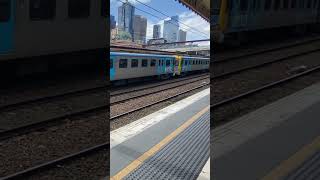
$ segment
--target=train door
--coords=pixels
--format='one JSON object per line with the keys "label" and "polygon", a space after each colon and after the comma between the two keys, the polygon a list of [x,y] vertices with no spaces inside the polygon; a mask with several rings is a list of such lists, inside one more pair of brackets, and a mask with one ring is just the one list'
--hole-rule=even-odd
{"label": "train door", "polygon": [[181,69],[181,56],[177,56],[175,57],[174,70],[174,75],[180,75]]}
{"label": "train door", "polygon": [[174,58],[166,58],[165,61],[165,73],[169,75],[170,73],[170,75],[173,74],[174,70],[174,66],[175,60]]}
{"label": "train door", "polygon": [[237,29],[241,29],[247,27],[248,19],[248,13],[249,5],[248,0],[231,0],[231,5],[230,5],[232,13],[231,11],[231,14],[232,18],[230,19],[232,27]]}
{"label": "train door", "polygon": [[317,22],[320,23],[320,1],[317,1]]}
{"label": "train door", "polygon": [[110,79],[111,81],[114,80],[115,76],[115,61],[116,57],[114,56],[110,56],[110,62],[109,60],[110,66]]}
{"label": "train door", "polygon": [[242,27],[247,27],[248,19],[248,12],[249,6],[248,8],[249,3],[247,2],[250,0],[240,0],[240,25]]}
{"label": "train door", "polygon": [[160,58],[158,62],[157,69],[157,73],[158,75],[165,74],[165,69],[166,71],[165,66],[165,59],[164,58]]}
{"label": "train door", "polygon": [[5,54],[10,52],[13,50],[14,38],[14,0],[0,0],[0,53],[4,53]]}

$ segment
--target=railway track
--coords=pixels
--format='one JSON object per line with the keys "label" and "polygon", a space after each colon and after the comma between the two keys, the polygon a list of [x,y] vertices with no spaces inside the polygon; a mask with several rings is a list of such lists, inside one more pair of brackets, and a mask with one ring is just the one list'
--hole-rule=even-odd
{"label": "railway track", "polygon": [[132,109],[128,111],[112,116],[110,118],[111,121],[127,115],[141,110],[157,104],[164,102],[177,97],[191,92],[204,87],[210,85],[210,83],[202,83],[202,84],[197,86],[173,95],[163,98],[159,100],[148,103],[145,104],[145,105],[135,108]]}
{"label": "railway track", "polygon": [[[74,110],[74,109],[70,112],[60,114],[53,117],[47,116],[49,117],[44,117],[41,121],[37,121],[33,122],[20,126],[12,128],[6,129],[2,129],[0,132],[0,140],[4,140],[12,137],[17,136],[50,127],[64,122],[65,119],[70,119],[77,116],[83,116],[83,115],[106,110],[109,107],[106,102],[101,105],[99,105],[92,107],[88,107],[84,109],[78,110]],[[49,96],[36,98],[31,100],[18,102],[5,105],[1,106],[0,109],[2,111],[19,109],[22,106],[30,106],[38,104],[39,102],[44,103],[50,103],[59,99],[64,99],[72,97],[75,97],[89,93],[95,92],[95,91],[103,93],[107,90],[107,86],[98,87],[85,89]],[[122,103],[126,101],[134,99],[148,95],[165,90],[168,90],[179,86],[182,84],[178,84],[167,88],[146,93],[145,93],[128,98],[117,101],[111,103],[111,105]],[[181,82],[187,81],[190,83],[195,82],[209,77],[201,75],[202,76],[191,77],[193,78],[187,78]],[[138,91],[156,87],[162,86],[165,84],[158,84],[153,86],[137,89],[131,90],[130,92],[136,92]],[[117,94],[118,95],[126,94],[129,92],[122,92]],[[178,80],[166,84],[173,84],[178,82]]]}
{"label": "railway track", "polygon": [[162,82],[157,83],[153,82],[150,83],[152,84],[143,85],[139,87],[134,86],[133,89],[127,87],[126,86],[124,91],[123,88],[115,89],[110,90],[110,96],[116,96],[121,95],[138,91],[140,91],[152,88],[159,87],[165,85],[173,84],[178,82],[182,82],[197,78],[201,78],[202,77],[210,75],[207,73],[205,74],[195,75],[191,75],[187,77],[183,77],[176,79],[166,80]]}
{"label": "railway track", "polygon": [[[100,106],[99,104],[94,106],[82,107],[77,110],[71,109],[73,110],[67,110],[60,114],[56,114],[48,113],[49,115],[42,114],[41,119],[36,120],[32,120],[28,123],[21,125],[20,123],[18,126],[6,128],[2,127],[2,129],[0,132],[0,140],[8,139],[8,138],[24,134],[41,129],[45,128],[62,123],[66,119],[91,113],[104,110],[109,106],[101,101]],[[13,111],[18,110],[23,106],[25,107],[32,108],[40,103],[43,104],[51,103],[52,104],[60,103],[66,101],[79,98],[84,97],[88,94],[89,97],[94,97],[98,94],[103,94],[107,89],[106,85],[105,86],[97,87],[79,90],[74,91],[51,96],[41,97],[34,99],[26,101],[19,102],[6,105],[0,107],[1,112],[9,110],[9,114]],[[2,123],[4,124],[5,119],[2,119]],[[93,101],[92,104],[96,104]],[[38,114],[43,111],[39,111]],[[47,113],[44,110],[43,113]],[[21,119],[18,120],[21,121]]]}
{"label": "railway track", "polygon": [[53,160],[47,162],[39,165],[35,166],[29,168],[4,177],[1,177],[0,180],[8,180],[20,178],[25,178],[33,174],[39,173],[39,171],[47,170],[55,166],[64,164],[65,162],[75,160],[73,159],[77,159],[85,157],[93,153],[95,153],[103,149],[109,149],[109,142],[107,142],[88,148],[84,149],[75,153],[70,154]]}
{"label": "railway track", "polygon": [[[105,148],[109,148],[109,146],[108,142],[106,142],[101,144],[84,149],[83,149],[77,152],[66,155],[59,158],[48,161],[35,166],[30,167],[21,171],[18,171],[12,174],[7,175],[4,177],[0,178],[1,180],[8,179],[24,178],[32,175],[36,175],[41,171],[45,171],[54,168],[58,165],[62,165],[67,162],[71,161],[75,159],[83,158],[89,154],[91,154]],[[37,123],[30,125],[27,127],[22,127],[17,129],[13,129],[10,133],[10,131],[4,132],[0,135],[3,139],[5,134],[10,138],[14,135],[21,135],[28,132],[33,132],[40,129],[47,128],[48,126],[52,126],[53,124],[49,125],[51,124],[47,121]],[[178,96],[201,88],[209,84],[210,83],[207,83],[188,90],[175,95],[176,96],[171,96],[166,98],[161,101],[154,102],[153,104],[156,104],[173,98]],[[53,119],[51,120],[59,124],[59,121],[67,117],[61,117],[58,119]],[[105,112],[107,106],[103,107],[100,107],[101,112]],[[75,115],[80,115],[77,113],[75,114],[69,114],[70,118],[74,116]],[[142,109],[152,105],[150,104],[140,108],[141,109]],[[136,109],[125,114],[129,114],[135,111],[139,111]],[[97,109],[91,109],[93,110],[91,111],[96,113]],[[78,112],[81,113],[90,113],[88,112]],[[124,116],[124,113],[123,115],[120,116]],[[115,117],[112,118],[115,119]]]}
{"label": "railway track", "polygon": [[33,104],[41,101],[42,102],[46,102],[59,98],[64,98],[70,96],[74,96],[87,93],[92,91],[96,91],[100,90],[102,91],[106,91],[108,87],[104,85],[104,86],[93,87],[89,88],[74,90],[67,92],[56,94],[51,95],[47,96],[43,96],[28,100],[21,101],[0,105],[0,111],[6,110],[9,109],[15,109],[29,104]]}
{"label": "railway track", "polygon": [[[130,93],[142,91],[151,89],[148,91],[144,93],[134,95],[128,95],[128,91],[127,93],[119,93],[117,96],[125,94],[130,97],[126,98],[120,98],[120,100],[112,100],[112,97],[110,101],[110,106],[126,102],[127,101],[131,100],[145,96],[163,91],[164,91],[176,88],[183,85],[188,83],[192,83],[206,79],[210,78],[209,77],[209,75],[203,75],[199,77],[190,78],[180,81],[169,82],[165,84],[157,85],[150,87],[143,88],[141,89],[137,89],[130,91]],[[152,88],[159,87],[167,86],[168,85],[173,85],[171,86],[170,86],[158,89],[152,90]],[[114,97],[114,96],[115,95],[111,96]]]}
{"label": "railway track", "polygon": [[[215,125],[219,125],[231,120],[228,117],[230,112],[234,109],[234,111],[238,112],[240,111],[244,111],[244,106],[251,106],[249,105],[245,105],[240,103],[241,102],[245,102],[255,104],[257,100],[253,98],[257,98],[261,92],[262,95],[266,91],[278,88],[279,89],[293,81],[298,80],[303,77],[310,77],[308,76],[309,74],[311,78],[313,74],[319,73],[320,67],[319,63],[317,63],[317,65],[311,67],[302,72],[299,72],[289,76],[286,76],[280,79],[275,80],[271,82],[266,83],[257,87],[255,87],[245,91],[246,92],[239,93],[228,98],[225,98],[211,105],[211,106],[217,114],[214,115],[220,114],[216,112],[220,111],[224,115],[220,115],[221,118],[214,118],[219,120],[216,122],[212,123]],[[288,90],[294,92],[295,88]],[[283,96],[279,95],[279,99]],[[305,84],[309,84],[309,80],[308,83],[302,83]],[[254,99],[250,101],[250,98]],[[249,109],[253,107],[248,107]],[[232,116],[233,116],[237,116],[233,114]],[[232,87],[235,88],[237,87]],[[241,107],[239,106],[242,105]]]}
{"label": "railway track", "polygon": [[309,39],[298,42],[295,42],[282,45],[275,47],[270,47],[262,48],[258,50],[245,50],[248,52],[244,53],[240,53],[240,55],[230,56],[229,57],[227,56],[226,58],[218,57],[218,60],[216,60],[213,62],[217,64],[229,61],[237,60],[241,58],[243,58],[250,57],[250,56],[262,54],[275,51],[282,50],[290,48],[304,45],[315,42],[320,41],[320,37],[316,37],[316,38]]}
{"label": "railway track", "polygon": [[[284,57],[279,57],[268,59],[268,60],[261,63],[257,63],[252,65],[246,65],[243,67],[239,68],[235,68],[235,70],[230,70],[226,72],[218,73],[214,74],[212,78],[211,79],[225,78],[225,77],[236,74],[242,72],[257,68],[261,67],[274,63],[279,62],[297,57],[309,54],[320,51],[320,48],[313,48],[315,49],[308,50],[301,52],[297,52],[290,55],[282,56]],[[214,63],[213,65],[215,69],[216,64]],[[226,65],[221,65],[224,66]]]}

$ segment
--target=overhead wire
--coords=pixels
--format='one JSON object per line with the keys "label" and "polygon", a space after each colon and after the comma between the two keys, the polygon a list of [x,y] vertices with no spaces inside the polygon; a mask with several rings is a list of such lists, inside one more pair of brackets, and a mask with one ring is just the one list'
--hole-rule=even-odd
{"label": "overhead wire", "polygon": [[[162,18],[153,14],[148,12],[136,7],[136,6],[135,6],[131,4],[131,6],[135,7],[135,9],[139,10],[140,11],[150,15],[156,18],[162,20],[166,20]],[[123,3],[123,4],[127,3],[122,1],[122,0],[116,0]],[[169,23],[175,25],[175,26],[177,25],[173,23],[169,21],[168,20]],[[202,37],[209,38],[207,36],[201,35]],[[181,27],[182,30],[187,31],[186,29],[182,28]]]}
{"label": "overhead wire", "polygon": [[[167,17],[168,18],[170,18],[170,16],[162,12],[161,11],[154,8],[149,5],[146,4],[138,0],[134,0],[137,2],[147,7],[148,7],[153,10]],[[173,20],[181,24],[194,30],[195,31],[196,31],[203,34],[208,38],[208,37],[207,33],[205,33],[201,31],[199,31],[199,30],[188,25],[178,20],[175,19]]]}

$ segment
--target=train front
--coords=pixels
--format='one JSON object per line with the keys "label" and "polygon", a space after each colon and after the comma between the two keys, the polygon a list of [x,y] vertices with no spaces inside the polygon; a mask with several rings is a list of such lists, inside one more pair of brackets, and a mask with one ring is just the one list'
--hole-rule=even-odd
{"label": "train front", "polygon": [[224,41],[224,32],[226,31],[227,27],[227,22],[229,14],[228,11],[228,1],[226,0],[213,0],[213,8],[211,12],[211,17],[210,22],[211,20],[211,27],[212,31],[211,37],[213,37],[214,42],[221,43]]}

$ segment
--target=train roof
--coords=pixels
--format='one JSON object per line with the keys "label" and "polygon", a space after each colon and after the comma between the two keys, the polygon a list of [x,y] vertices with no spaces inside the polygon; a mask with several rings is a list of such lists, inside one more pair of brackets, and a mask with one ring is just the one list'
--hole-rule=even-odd
{"label": "train roof", "polygon": [[188,59],[211,59],[207,57],[203,57],[191,56],[182,56],[183,58]]}
{"label": "train roof", "polygon": [[144,57],[170,57],[172,58],[176,56],[172,55],[167,55],[151,54],[135,53],[119,52],[110,52],[111,57],[113,55],[120,55],[129,56]]}
{"label": "train roof", "polygon": [[[173,58],[177,56],[173,55],[168,55],[156,54],[152,54],[136,53],[120,52],[110,52],[110,55],[113,56],[119,55],[128,56],[145,57],[168,57]],[[183,58],[190,59],[210,59],[208,58],[200,57],[190,56],[182,56]]]}

